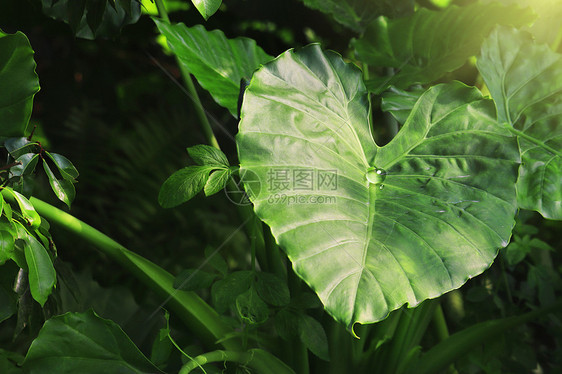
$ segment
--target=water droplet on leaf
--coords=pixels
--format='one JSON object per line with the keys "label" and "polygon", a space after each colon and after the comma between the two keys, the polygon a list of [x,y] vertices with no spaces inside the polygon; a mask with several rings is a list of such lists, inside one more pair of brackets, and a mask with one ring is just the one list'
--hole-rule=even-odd
{"label": "water droplet on leaf", "polygon": [[368,169],[367,168],[366,177],[370,184],[380,184],[385,180],[386,176],[386,172],[382,169],[374,167],[372,167]]}

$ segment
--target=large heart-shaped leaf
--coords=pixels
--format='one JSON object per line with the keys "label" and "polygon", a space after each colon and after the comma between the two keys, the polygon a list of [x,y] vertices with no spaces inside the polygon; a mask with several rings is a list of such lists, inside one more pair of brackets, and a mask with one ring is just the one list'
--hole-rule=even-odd
{"label": "large heart-shaped leaf", "polygon": [[190,28],[181,23],[172,25],[155,19],[160,32],[165,36],[171,49],[178,59],[179,63],[183,64],[195,77],[201,86],[209,92],[217,103],[229,110],[233,116],[237,117],[238,100],[240,89],[240,82],[242,78],[250,78],[255,70],[262,64],[273,58],[265,53],[252,39],[242,38],[228,39],[221,30],[207,31],[201,24]]}
{"label": "large heart-shaped leaf", "polygon": [[520,25],[530,22],[533,18],[531,11],[512,6],[508,7],[495,3],[486,5],[477,3],[464,7],[452,6],[443,11],[431,11],[423,8],[408,17],[391,20],[381,17],[370,24],[362,37],[352,43],[360,60],[374,66],[394,67],[397,73],[385,80],[375,79],[376,86],[369,88],[374,92],[381,92],[388,84],[404,88],[417,83],[421,84],[434,81],[446,73],[461,67],[470,56],[477,54],[483,40],[496,24],[507,24]]}
{"label": "large heart-shaped leaf", "polygon": [[389,144],[378,147],[371,136],[368,95],[359,68],[344,63],[340,56],[313,45],[296,52],[288,51],[256,72],[245,94],[237,143],[242,173],[252,174],[262,181],[260,192],[255,194],[248,190],[258,216],[270,226],[273,234],[292,262],[295,272],[315,290],[330,314],[350,327],[356,322],[365,323],[380,321],[391,311],[406,303],[411,307],[458,287],[490,266],[499,248],[507,245],[514,222],[516,207],[515,186],[519,156],[516,138],[495,122],[493,102],[482,98],[478,90],[458,83],[433,87],[421,96],[400,132]]}
{"label": "large heart-shaped leaf", "polygon": [[35,71],[36,64],[33,58],[33,51],[27,38],[23,33],[19,32],[12,35],[5,34],[0,31],[0,137],[6,137],[20,135],[24,135],[25,130],[29,121],[31,114],[34,96],[39,90],[39,82],[38,77]]}
{"label": "large heart-shaped leaf", "polygon": [[536,210],[546,218],[562,219],[562,55],[555,53],[546,45],[535,45],[527,33],[507,28],[497,28],[482,46],[482,56],[478,61],[478,67],[496,104],[499,122],[508,124],[508,128],[519,136],[522,155],[522,165],[518,182],[518,202],[522,208]]}

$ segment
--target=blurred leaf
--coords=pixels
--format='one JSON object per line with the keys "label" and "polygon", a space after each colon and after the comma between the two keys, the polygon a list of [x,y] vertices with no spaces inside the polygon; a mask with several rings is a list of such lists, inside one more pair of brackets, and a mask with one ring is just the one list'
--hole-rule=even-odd
{"label": "blurred leaf", "polygon": [[256,280],[255,287],[258,294],[264,301],[273,306],[282,306],[287,305],[290,301],[290,295],[288,287],[286,283],[275,275],[267,272],[256,272]]}
{"label": "blurred leaf", "polygon": [[536,45],[528,33],[505,27],[498,27],[483,44],[481,57],[476,64],[496,104],[498,121],[506,125],[519,139],[522,157],[522,163],[517,184],[518,201],[520,208],[536,210],[546,218],[562,220],[562,55],[555,53],[546,45]]}
{"label": "blurred leaf", "polygon": [[212,172],[204,187],[204,192],[206,196],[210,196],[216,193],[225,188],[230,178],[231,173],[227,168],[222,170],[217,170]]}
{"label": "blurred leaf", "polygon": [[177,276],[174,281],[174,288],[183,290],[188,291],[194,291],[209,288],[212,284],[217,276],[199,269],[186,269]]}
{"label": "blurred leaf", "polygon": [[299,337],[299,315],[287,308],[283,308],[275,315],[274,320],[274,325],[277,332],[280,337],[285,340],[289,341],[294,338]]}
{"label": "blurred leaf", "polygon": [[68,313],[51,318],[47,321],[30,347],[22,367],[27,371],[39,374],[63,374],[136,373],[153,374],[162,372],[152,364],[132,342],[117,324],[109,320],[102,319],[91,310],[84,313]]}
{"label": "blurred leaf", "polygon": [[16,300],[15,293],[11,289],[7,289],[0,285],[0,323],[5,320],[11,317],[17,310]]}
{"label": "blurred leaf", "polygon": [[237,119],[237,105],[240,88],[240,78],[250,78],[255,70],[262,64],[273,58],[265,53],[253,40],[246,38],[227,39],[221,30],[207,31],[204,27],[199,25],[189,28],[182,23],[173,25],[155,19],[154,21],[160,31],[167,39],[169,45],[181,64],[185,66],[195,77],[201,86],[208,91],[218,104],[228,109],[233,116]]}
{"label": "blurred leaf", "polygon": [[44,306],[56,283],[56,275],[51,258],[47,251],[33,235],[29,234],[23,239],[25,242],[24,247],[25,259],[28,266],[28,273],[30,290],[33,297],[41,306]]}
{"label": "blurred leaf", "polygon": [[181,204],[191,199],[204,188],[210,173],[213,167],[207,166],[189,166],[175,172],[163,183],[158,196],[158,203],[164,208],[171,208]]}
{"label": "blurred leaf", "polygon": [[507,247],[505,251],[505,257],[509,265],[513,266],[517,264],[523,260],[530,251],[530,247],[526,245],[522,245],[518,240],[511,242]]}
{"label": "blurred leaf", "polygon": [[55,2],[51,0],[42,0],[43,12],[50,17],[68,23],[71,27],[75,36],[87,39],[94,39],[98,37],[113,38],[119,34],[123,26],[137,22],[141,14],[140,1],[121,0],[114,2],[103,0],[59,0]]}
{"label": "blurred leaf", "polygon": [[300,337],[305,346],[315,355],[325,361],[330,361],[330,358],[327,337],[323,327],[316,319],[305,314],[301,314],[299,317],[299,331]]}
{"label": "blurred leaf", "polygon": [[381,95],[381,111],[390,112],[393,117],[401,124],[404,124],[415,104],[424,91],[422,88],[416,88],[410,91],[402,90],[395,87],[392,87]]}
{"label": "blurred leaf", "polygon": [[33,58],[34,53],[26,36],[20,32],[13,34],[6,34],[0,31],[0,117],[2,120],[2,124],[0,132],[0,137],[20,136],[24,135],[31,116],[34,95],[38,92],[40,87],[38,77],[35,71],[36,64]]}
{"label": "blurred leaf", "polygon": [[214,283],[211,290],[213,302],[216,310],[220,313],[226,312],[231,305],[235,303],[238,296],[248,290],[252,284],[254,275],[254,271],[237,271],[230,274],[225,278]]}
{"label": "blurred leaf", "polygon": [[216,270],[224,276],[226,276],[228,271],[228,266],[225,260],[220,253],[216,253],[217,251],[216,249],[210,246],[206,246],[204,253],[206,258],[206,262]]}
{"label": "blurred leaf", "polygon": [[199,12],[203,17],[206,20],[216,12],[219,8],[222,2],[222,0],[191,0],[194,5]]}
{"label": "blurred leaf", "polygon": [[392,17],[399,16],[403,16],[414,11],[414,0],[371,0],[367,1],[363,0],[302,0],[307,7],[319,10],[332,16],[338,22],[356,32],[362,32],[369,23],[375,18],[380,15],[386,15]]}
{"label": "blurred leaf", "polygon": [[405,88],[414,84],[421,84],[435,81],[443,75],[462,66],[470,56],[477,54],[483,40],[496,24],[510,24],[519,25],[527,23],[533,19],[530,10],[493,4],[485,5],[476,3],[463,7],[451,6],[442,11],[430,11],[422,7],[412,15],[408,17],[391,20],[381,17],[370,24],[362,37],[351,42],[360,61],[373,66],[390,67],[397,69],[395,75],[386,79],[372,92],[381,92],[390,85]]}
{"label": "blurred leaf", "polygon": [[260,324],[264,322],[268,319],[269,310],[266,304],[259,296],[254,287],[250,287],[247,291],[241,294],[236,297],[236,307],[239,314],[243,321],[252,324]]}
{"label": "blurred leaf", "polygon": [[43,160],[43,167],[48,178],[51,188],[58,198],[62,201],[70,208],[71,204],[75,197],[75,189],[73,184],[71,181],[64,179],[57,179],[45,160]]}
{"label": "blurred leaf", "polygon": [[214,147],[206,145],[200,144],[187,148],[187,151],[190,157],[199,165],[204,166],[229,167],[229,163],[226,157],[222,151]]}

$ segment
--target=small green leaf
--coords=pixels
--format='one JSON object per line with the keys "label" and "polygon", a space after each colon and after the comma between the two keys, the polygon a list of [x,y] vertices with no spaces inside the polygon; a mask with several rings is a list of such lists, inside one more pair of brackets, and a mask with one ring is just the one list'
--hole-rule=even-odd
{"label": "small green leaf", "polygon": [[16,159],[24,154],[29,153],[35,153],[34,151],[37,147],[35,142],[29,141],[27,137],[13,137],[15,138],[10,138],[6,140],[4,145],[12,158]]}
{"label": "small green leaf", "polygon": [[274,325],[277,332],[280,337],[285,340],[289,341],[294,338],[299,337],[299,314],[296,313],[286,308],[284,308],[277,313],[274,318]]}
{"label": "small green leaf", "polygon": [[43,160],[43,167],[47,175],[50,184],[52,189],[58,198],[66,204],[70,209],[71,204],[75,197],[76,192],[74,186],[72,182],[65,179],[57,179],[45,160]]}
{"label": "small green leaf", "polygon": [[256,279],[255,288],[261,298],[262,299],[269,304],[275,306],[282,306],[287,305],[290,301],[290,294],[286,283],[273,274],[265,272],[256,272]]}
{"label": "small green leaf", "polygon": [[205,166],[211,166],[221,167],[229,168],[229,163],[226,157],[222,151],[214,147],[206,145],[201,144],[186,148],[189,155],[198,165]]}
{"label": "small green leaf", "polygon": [[222,2],[222,0],[192,0],[192,2],[196,8],[203,17],[206,20],[214,14],[219,8]]}
{"label": "small green leaf", "polygon": [[252,324],[260,324],[264,322],[268,319],[269,310],[266,304],[259,296],[254,287],[250,287],[250,289],[236,297],[236,307],[239,314],[243,321]]}
{"label": "small green leaf", "polygon": [[315,355],[323,360],[328,361],[330,360],[327,336],[322,325],[315,319],[305,314],[301,314],[299,317],[299,334],[302,341],[309,350]]}
{"label": "small green leaf", "polygon": [[54,153],[45,152],[48,156],[54,163],[57,167],[62,176],[66,180],[73,181],[80,175],[70,160],[60,154]]}
{"label": "small green leaf", "polygon": [[3,190],[12,195],[17,202],[19,206],[21,212],[23,216],[27,221],[31,229],[37,228],[41,223],[41,219],[39,215],[35,210],[33,206],[26,197],[10,188],[4,188]]}
{"label": "small green leaf", "polygon": [[36,64],[33,58],[34,53],[27,38],[21,31],[14,34],[5,34],[0,31],[0,117],[2,120],[2,128],[0,132],[0,136],[4,137],[24,135],[27,126],[31,115],[34,95],[38,92],[40,87],[38,77],[35,71]]}
{"label": "small green leaf", "polygon": [[250,78],[255,70],[262,64],[273,58],[267,54],[257,45],[255,41],[247,38],[228,39],[221,30],[207,31],[204,27],[199,25],[189,28],[182,23],[173,25],[154,19],[156,24],[162,35],[166,37],[170,48],[177,57],[180,64],[193,74],[201,86],[208,91],[218,104],[228,109],[234,118],[238,118],[237,107],[240,89],[240,78]]}
{"label": "small green leaf", "polygon": [[191,199],[204,188],[210,173],[213,168],[208,166],[189,166],[175,172],[165,181],[160,190],[158,198],[159,204],[164,208],[171,208],[181,204]]}
{"label": "small green leaf", "polygon": [[530,251],[530,247],[525,245],[521,245],[518,241],[512,241],[508,246],[505,251],[505,257],[509,265],[513,266],[517,264],[523,260]]}
{"label": "small green leaf", "polygon": [[498,122],[507,124],[510,130],[518,136],[521,148],[522,162],[517,183],[517,194],[519,206],[525,209],[536,210],[546,218],[562,220],[562,55],[554,52],[546,45],[535,44],[528,33],[505,27],[498,27],[482,45],[482,55],[476,64],[496,104]]}
{"label": "small green leaf", "polygon": [[32,297],[42,306],[44,305],[48,297],[51,293],[56,282],[56,273],[51,259],[47,251],[33,235],[29,234],[24,240],[25,242],[24,247],[25,259],[28,266],[28,273],[30,289]]}
{"label": "small green leaf", "polygon": [[[423,7],[408,17],[392,19],[381,17],[370,24],[362,37],[352,42],[358,57],[363,62],[373,66],[391,67],[396,69],[396,74],[382,83],[404,88],[417,83],[421,84],[434,81],[446,73],[461,67],[470,56],[477,54],[483,40],[497,24],[506,24],[523,25],[533,20],[532,12],[528,9],[523,10],[512,6],[508,7],[497,3],[489,4],[476,3],[463,7],[451,6],[442,11],[431,11]],[[385,86],[381,86],[373,92],[381,92]]]}
{"label": "small green leaf", "polygon": [[226,276],[228,271],[228,266],[225,260],[216,249],[210,246],[206,246],[204,253],[206,258],[206,262],[216,270],[223,276]]}
{"label": "small green leaf", "polygon": [[11,168],[10,167],[10,172],[16,177],[30,175],[34,171],[38,161],[40,155],[33,153],[25,153],[17,158],[16,160],[19,164]]}
{"label": "small green leaf", "polygon": [[13,231],[4,230],[9,225],[1,222],[0,231],[0,265],[3,265],[5,262],[13,257],[15,238]]}
{"label": "small green leaf", "polygon": [[217,311],[221,313],[225,312],[231,305],[235,303],[237,297],[248,290],[253,283],[254,273],[253,271],[238,271],[230,274],[225,278],[214,283],[211,290],[213,302]]}
{"label": "small green leaf", "polygon": [[213,281],[216,279],[216,275],[204,271],[199,269],[186,269],[179,274],[175,279],[173,284],[174,288],[183,290],[188,291],[195,291],[203,289],[208,288],[212,285]]}
{"label": "small green leaf", "polygon": [[26,356],[23,367],[28,372],[39,374],[79,374],[117,373],[152,374],[163,373],[149,361],[122,330],[119,326],[112,321],[101,318],[90,310],[83,313],[68,313],[49,319],[40,331],[38,336],[33,342]]}
{"label": "small green leaf", "polygon": [[211,173],[211,174],[204,187],[204,192],[206,196],[210,196],[216,193],[225,188],[228,182],[230,177],[230,173],[229,169],[224,169],[220,170],[217,170]]}
{"label": "small green leaf", "polygon": [[99,27],[102,21],[105,10],[107,4],[107,0],[87,0],[86,5],[86,13],[85,11],[87,23],[95,36]]}

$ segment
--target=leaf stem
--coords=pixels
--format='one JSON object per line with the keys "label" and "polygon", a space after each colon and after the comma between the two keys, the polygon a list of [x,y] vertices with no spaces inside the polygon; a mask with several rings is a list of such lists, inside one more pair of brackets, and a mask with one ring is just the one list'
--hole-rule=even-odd
{"label": "leaf stem", "polygon": [[[232,334],[232,329],[222,321],[216,311],[212,308],[195,293],[177,290],[173,287],[174,277],[165,270],[141,256],[127,249],[109,237],[71,215],[36,198],[32,197],[30,201],[38,213],[50,221],[75,234],[81,238],[93,244],[102,252],[113,258],[153,290],[169,301],[170,308],[176,312],[179,318],[209,346],[215,346],[215,342],[228,334]],[[237,338],[222,340],[221,345],[230,350],[241,350],[241,344]],[[13,198],[2,190],[2,195],[8,199]]]}
{"label": "leaf stem", "polygon": [[210,352],[197,356],[191,361],[186,363],[180,370],[178,374],[187,374],[199,367],[206,364],[216,362],[235,362],[253,369],[259,373],[292,374],[295,372],[274,356],[263,350],[259,349],[253,349],[246,352],[229,351],[221,350]]}
{"label": "leaf stem", "polygon": [[[207,141],[210,145],[218,149],[221,149],[215,136],[196,89],[189,71],[179,60],[176,54],[175,56],[176,62],[182,74],[183,80],[193,102],[195,111]],[[169,17],[162,0],[155,0],[155,4],[157,8],[159,16],[168,23],[170,23]]]}

